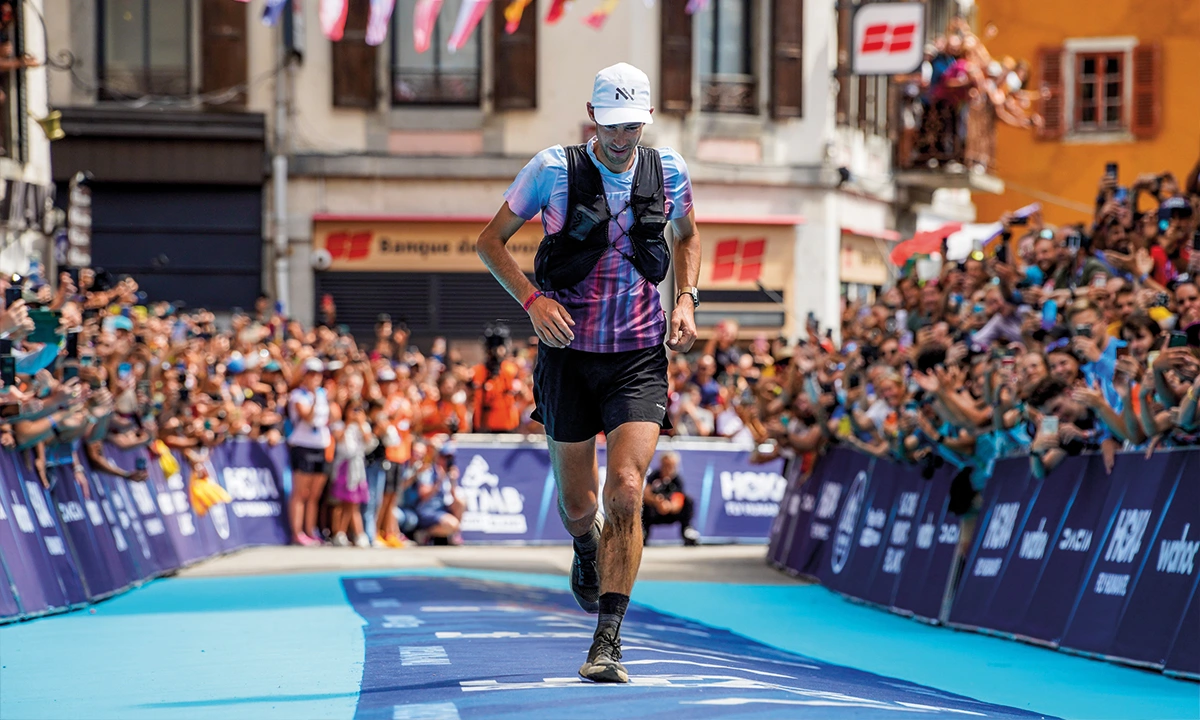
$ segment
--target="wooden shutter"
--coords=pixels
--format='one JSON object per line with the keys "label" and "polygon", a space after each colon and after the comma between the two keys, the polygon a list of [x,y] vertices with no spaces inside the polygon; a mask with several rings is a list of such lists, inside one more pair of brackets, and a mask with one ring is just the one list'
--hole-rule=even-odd
{"label": "wooden shutter", "polygon": [[693,19],[686,11],[686,0],[661,0],[661,37],[660,52],[661,80],[659,92],[662,111],[667,113],[686,114],[692,109],[693,41]]}
{"label": "wooden shutter", "polygon": [[1039,48],[1037,52],[1039,72],[1039,81],[1037,85],[1040,95],[1037,105],[1038,113],[1042,119],[1042,125],[1036,129],[1035,137],[1041,140],[1056,140],[1062,137],[1065,131],[1065,108],[1063,66],[1063,49],[1059,47]]}
{"label": "wooden shutter", "polygon": [[503,13],[508,2],[494,2],[492,17],[493,34],[493,101],[496,110],[527,110],[537,108],[538,82],[538,49],[537,38],[538,18],[534,8],[525,13],[516,31],[510,35],[505,30],[506,20]]}
{"label": "wooden shutter", "polygon": [[803,102],[803,19],[804,7],[803,0],[773,0],[772,7],[771,111],[773,119],[797,118],[802,117]]}
{"label": "wooden shutter", "polygon": [[851,47],[851,22],[852,14],[850,0],[840,0],[837,5],[837,42],[836,73],[838,84],[838,88],[836,100],[836,122],[840,125],[848,125],[850,120],[851,82],[850,51]]}
{"label": "wooden shutter", "polygon": [[[201,92],[206,93],[218,92],[246,84],[248,79],[247,30],[247,4],[225,0],[203,0],[201,7],[201,73],[202,83]],[[246,94],[243,89],[233,100],[223,103],[218,107],[245,106]]]}
{"label": "wooden shutter", "polygon": [[369,12],[369,0],[349,0],[347,17],[343,38],[332,45],[333,106],[375,109],[377,103],[378,92],[377,73],[377,48],[367,45],[365,41]]}
{"label": "wooden shutter", "polygon": [[1132,134],[1139,139],[1150,139],[1157,135],[1160,127],[1161,109],[1161,79],[1162,75],[1161,48],[1156,44],[1143,44],[1135,47],[1133,51],[1133,70],[1132,105],[1129,116]]}

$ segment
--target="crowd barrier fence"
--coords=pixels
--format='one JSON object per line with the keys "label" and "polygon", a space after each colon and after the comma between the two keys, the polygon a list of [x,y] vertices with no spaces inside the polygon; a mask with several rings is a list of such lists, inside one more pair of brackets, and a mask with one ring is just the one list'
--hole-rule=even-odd
{"label": "crowd barrier fence", "polygon": [[[1200,543],[1195,526],[1200,529],[1200,450],[1120,454],[1110,476],[1100,456],[1070,457],[1043,480],[1033,477],[1027,457],[1001,460],[983,491],[982,507],[968,520],[949,512],[953,468],[942,468],[927,479],[919,469],[839,448],[822,457],[807,478],[794,467],[768,545],[768,562],[791,573],[811,577],[849,598],[923,620],[1029,642],[1073,653],[1159,670],[1174,676],[1200,680],[1200,597],[1195,562]],[[964,549],[959,534],[972,527],[976,530]]]}
{"label": "crowd barrier fence", "polygon": [[[104,448],[109,459],[124,470],[133,470],[144,461],[150,477],[144,482],[129,481],[91,468],[81,447],[74,448],[86,472],[89,491],[86,498],[69,465],[49,468],[50,488],[44,488],[27,454],[0,450],[0,623],[74,609],[114,595],[207,558],[251,546],[289,543],[286,502],[291,483],[287,447],[246,440],[230,440],[211,450],[206,473],[233,498],[228,504],[213,504],[204,515],[194,512],[189,493],[188,465],[177,452],[175,458],[182,470],[168,476],[146,449]],[[566,544],[571,540],[558,519],[556,490],[544,441],[498,441],[464,436],[457,444],[461,486],[468,500],[462,531],[466,543]],[[664,441],[660,449],[677,449],[681,457],[681,475],[696,507],[694,524],[708,542],[765,542],[785,489],[782,461],[752,467],[748,449],[722,445]],[[673,529],[658,527],[651,538],[666,538]],[[599,464],[605,466],[605,452],[600,447]]]}

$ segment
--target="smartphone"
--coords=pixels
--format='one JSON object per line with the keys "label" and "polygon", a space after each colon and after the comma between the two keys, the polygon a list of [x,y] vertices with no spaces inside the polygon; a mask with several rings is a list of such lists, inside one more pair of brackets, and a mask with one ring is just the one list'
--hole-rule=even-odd
{"label": "smartphone", "polygon": [[1105,169],[1105,175],[1114,178],[1118,177],[1118,163],[1114,162],[1107,162]]}
{"label": "smartphone", "polygon": [[1128,187],[1120,186],[1114,190],[1113,198],[1117,203],[1123,204],[1127,202],[1129,197]]}
{"label": "smartphone", "polygon": [[1082,324],[1075,327],[1074,335],[1088,338],[1092,338],[1092,326],[1089,324]]}
{"label": "smartphone", "polygon": [[16,386],[16,357],[11,354],[0,355],[0,378],[5,386]]}
{"label": "smartphone", "polygon": [[65,356],[70,359],[77,359],[79,356],[79,332],[68,332],[66,338]]}
{"label": "smartphone", "polygon": [[55,343],[59,340],[60,312],[42,308],[30,309],[28,314],[33,321],[35,327],[28,337],[29,342],[42,343]]}
{"label": "smartphone", "polygon": [[849,377],[848,384],[848,389],[855,389],[861,386],[861,376],[856,373]]}
{"label": "smartphone", "polygon": [[21,410],[20,403],[16,402],[12,402],[0,405],[0,418],[10,418],[19,415]]}
{"label": "smartphone", "polygon": [[118,367],[118,377],[120,380],[124,380],[128,378],[132,371],[132,366],[128,363],[121,363]]}
{"label": "smartphone", "polygon": [[1059,431],[1059,419],[1055,416],[1043,416],[1040,426],[1040,433],[1046,435],[1057,435]]}
{"label": "smartphone", "polygon": [[1192,242],[1193,250],[1200,253],[1200,229],[1198,229],[1194,232]]}
{"label": "smartphone", "polygon": [[1097,274],[1093,280],[1092,286],[1098,288],[1102,288],[1106,287],[1107,281],[1107,276],[1103,274]]}
{"label": "smartphone", "polygon": [[145,471],[147,468],[147,462],[146,458],[142,457],[137,457],[135,461],[135,469],[138,471]]}
{"label": "smartphone", "polygon": [[17,300],[21,298],[23,293],[23,288],[19,285],[10,285],[5,291],[5,306],[6,308],[10,306]]}
{"label": "smartphone", "polygon": [[78,377],[79,377],[79,365],[72,363],[63,367],[62,376],[62,381],[67,382]]}
{"label": "smartphone", "polygon": [[1167,346],[1169,348],[1187,347],[1188,343],[1188,337],[1186,332],[1176,331],[1172,331],[1169,335]]}

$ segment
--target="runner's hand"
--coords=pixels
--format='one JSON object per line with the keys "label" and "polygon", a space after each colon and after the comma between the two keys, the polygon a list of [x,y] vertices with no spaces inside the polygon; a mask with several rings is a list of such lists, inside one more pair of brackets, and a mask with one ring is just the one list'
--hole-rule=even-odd
{"label": "runner's hand", "polygon": [[697,335],[694,316],[694,308],[690,302],[676,304],[671,317],[671,331],[667,345],[672,350],[678,352],[688,352],[694,343]]}
{"label": "runner's hand", "polygon": [[540,341],[554,348],[565,348],[573,341],[574,335],[571,328],[575,323],[568,312],[560,303],[545,295],[541,295],[535,299],[529,308],[528,312],[535,331]]}

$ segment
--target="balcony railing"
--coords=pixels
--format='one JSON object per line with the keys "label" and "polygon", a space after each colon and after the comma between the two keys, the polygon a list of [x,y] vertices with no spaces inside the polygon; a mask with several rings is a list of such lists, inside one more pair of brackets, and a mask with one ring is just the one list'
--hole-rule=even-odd
{"label": "balcony railing", "polygon": [[978,174],[990,174],[994,169],[996,116],[992,104],[985,99],[976,99],[968,102],[957,102],[946,100],[914,101],[908,112],[920,112],[920,121],[914,128],[912,121],[897,123],[902,130],[896,149],[896,166],[898,170],[938,169],[950,171],[967,171]]}
{"label": "balcony railing", "polygon": [[727,74],[704,77],[701,81],[701,109],[706,112],[752,114],[756,109],[757,86],[753,76]]}

